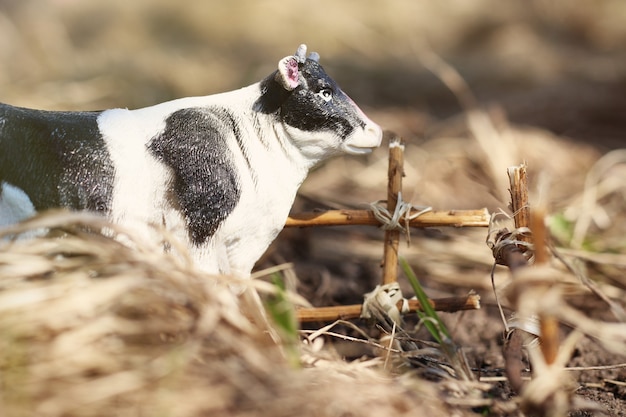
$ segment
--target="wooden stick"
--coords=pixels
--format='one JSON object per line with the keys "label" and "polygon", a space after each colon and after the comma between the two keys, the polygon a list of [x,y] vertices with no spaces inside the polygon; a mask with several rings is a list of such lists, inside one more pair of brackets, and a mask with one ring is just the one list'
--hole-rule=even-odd
{"label": "wooden stick", "polygon": [[[404,160],[404,142],[401,137],[394,135],[391,139],[389,145],[388,179],[387,198],[387,209],[389,213],[394,213],[398,203],[398,196],[402,189],[402,178],[404,174],[403,164]],[[387,284],[392,283],[397,281],[398,269],[398,254],[400,235],[400,230],[395,229],[385,231],[383,261],[382,265],[383,269],[383,274],[382,283]]]}
{"label": "wooden stick", "polygon": [[548,251],[546,247],[547,235],[545,224],[546,208],[541,205],[536,204],[530,217],[530,221],[529,225],[532,233],[534,247],[535,265],[547,264],[549,261]]}
{"label": "wooden stick", "polygon": [[[361,317],[362,305],[352,305],[311,308],[300,308],[296,310],[297,317],[300,322],[331,321],[342,319],[352,319]],[[438,299],[431,299],[430,303],[436,311],[455,312],[465,310],[469,310],[480,309],[480,297],[476,294],[470,294],[466,297],[454,297]],[[408,300],[409,308],[409,312],[422,311],[421,305],[418,300]],[[403,307],[400,301],[397,306],[399,310]]]}
{"label": "wooden stick", "polygon": [[[531,213],[528,201],[528,190],[526,170],[526,165],[523,164],[518,167],[511,168],[509,172],[511,187],[512,208],[513,208],[516,227],[529,227],[532,232],[532,238],[534,245],[535,265],[539,265],[546,264],[549,259],[545,243],[546,239],[545,220],[545,208],[537,205]],[[546,363],[550,364],[554,362],[556,358],[559,345],[558,322],[553,316],[542,314],[540,317],[541,349]],[[522,264],[512,259],[510,265],[522,266]],[[519,238],[529,240],[531,235],[523,235]],[[510,268],[514,272],[516,268]]]}
{"label": "wooden stick", "polygon": [[[366,225],[378,226],[382,225],[370,210],[330,210],[326,211],[305,212],[293,214],[286,221],[285,227],[306,227],[329,226]],[[461,210],[435,211],[427,212],[414,219],[410,220],[409,226],[418,228],[433,227],[488,227],[490,215],[487,208],[472,210]],[[410,214],[417,213],[419,210],[412,210]]]}
{"label": "wooden stick", "polygon": [[[558,320],[551,314],[542,313],[539,315],[540,335],[540,348],[547,364],[554,364],[558,353],[560,343],[559,326]],[[534,243],[535,265],[546,265],[549,260],[548,252],[546,246],[546,239],[545,214],[546,210],[543,205],[537,205],[531,214],[531,229]]]}
{"label": "wooden stick", "polygon": [[[527,165],[524,163],[518,166],[508,168],[508,172],[510,185],[511,203],[511,208],[513,212],[515,225],[516,228],[525,227],[530,227],[530,207],[528,201],[528,187],[526,171]],[[530,241],[530,239],[526,239],[526,241]]]}
{"label": "wooden stick", "polygon": [[510,333],[504,343],[503,350],[503,356],[505,363],[505,373],[513,392],[520,393],[525,385],[525,382],[522,376],[525,367],[524,362],[523,348],[524,342],[524,338],[521,331],[514,329]]}
{"label": "wooden stick", "polygon": [[[509,177],[511,201],[511,208],[514,214],[514,220],[515,228],[530,227],[530,209],[528,199],[528,190],[526,170],[526,163],[521,165],[507,168],[507,173]],[[508,266],[513,274],[519,267],[526,267],[528,263],[523,251],[515,245],[509,245],[504,247],[501,253],[501,258],[498,263]],[[524,235],[518,237],[519,239],[530,243],[530,238]]]}
{"label": "wooden stick", "polygon": [[[526,165],[523,164],[516,167],[512,167],[507,170],[510,184],[511,202],[511,208],[514,214],[515,228],[530,227],[530,210],[528,200]],[[517,329],[512,329],[508,342],[503,345],[503,356],[505,360],[505,372],[513,391],[519,393],[523,390],[525,383],[521,377],[521,372],[524,367],[522,359],[523,355],[522,351],[523,347],[521,330]],[[520,269],[528,266],[528,263],[521,249],[512,244],[506,246],[503,251],[503,263],[508,266],[513,275]]]}

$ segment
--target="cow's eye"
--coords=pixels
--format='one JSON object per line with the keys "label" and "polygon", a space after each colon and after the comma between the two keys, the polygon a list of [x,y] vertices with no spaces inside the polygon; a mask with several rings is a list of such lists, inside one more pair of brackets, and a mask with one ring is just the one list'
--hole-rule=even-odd
{"label": "cow's eye", "polygon": [[320,97],[325,101],[327,102],[331,100],[332,100],[333,94],[332,90],[328,88],[323,88],[325,89],[322,89],[316,94]]}

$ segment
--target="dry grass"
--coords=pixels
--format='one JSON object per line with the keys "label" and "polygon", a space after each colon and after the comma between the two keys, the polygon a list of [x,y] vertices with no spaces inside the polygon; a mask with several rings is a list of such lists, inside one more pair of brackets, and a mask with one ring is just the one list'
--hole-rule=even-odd
{"label": "dry grass", "polygon": [[228,288],[227,282],[219,277],[204,276],[178,256],[163,254],[157,248],[144,246],[114,226],[105,223],[99,218],[83,214],[53,213],[36,219],[11,231],[20,234],[47,227],[55,237],[24,238],[4,243],[0,249],[0,335],[2,356],[0,363],[0,413],[13,416],[59,416],[152,415],[175,416],[224,415],[318,416],[357,413],[361,415],[409,415],[420,409],[425,413],[440,413],[444,406],[434,399],[435,388],[416,380],[393,379],[383,373],[375,360],[348,364],[336,360],[324,361],[324,356],[305,347],[305,369],[290,368],[280,347],[246,317],[255,305],[247,305]]}

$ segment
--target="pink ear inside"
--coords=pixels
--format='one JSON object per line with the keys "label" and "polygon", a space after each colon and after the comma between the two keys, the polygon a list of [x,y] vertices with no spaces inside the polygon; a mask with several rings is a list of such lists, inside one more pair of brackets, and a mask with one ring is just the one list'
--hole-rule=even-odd
{"label": "pink ear inside", "polygon": [[298,64],[295,58],[291,57],[287,57],[280,61],[279,70],[281,76],[281,80],[284,87],[288,90],[292,90],[296,88],[299,84],[299,75]]}

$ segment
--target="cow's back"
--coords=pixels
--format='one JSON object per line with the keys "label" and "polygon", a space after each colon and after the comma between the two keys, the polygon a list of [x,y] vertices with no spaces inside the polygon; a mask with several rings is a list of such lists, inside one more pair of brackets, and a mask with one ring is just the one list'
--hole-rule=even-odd
{"label": "cow's back", "polygon": [[23,191],[29,198],[36,210],[58,207],[64,207],[72,209],[87,209],[100,212],[108,212],[112,190],[114,169],[96,123],[99,112],[58,112],[35,110],[15,107],[0,103],[0,182],[9,184]]}

